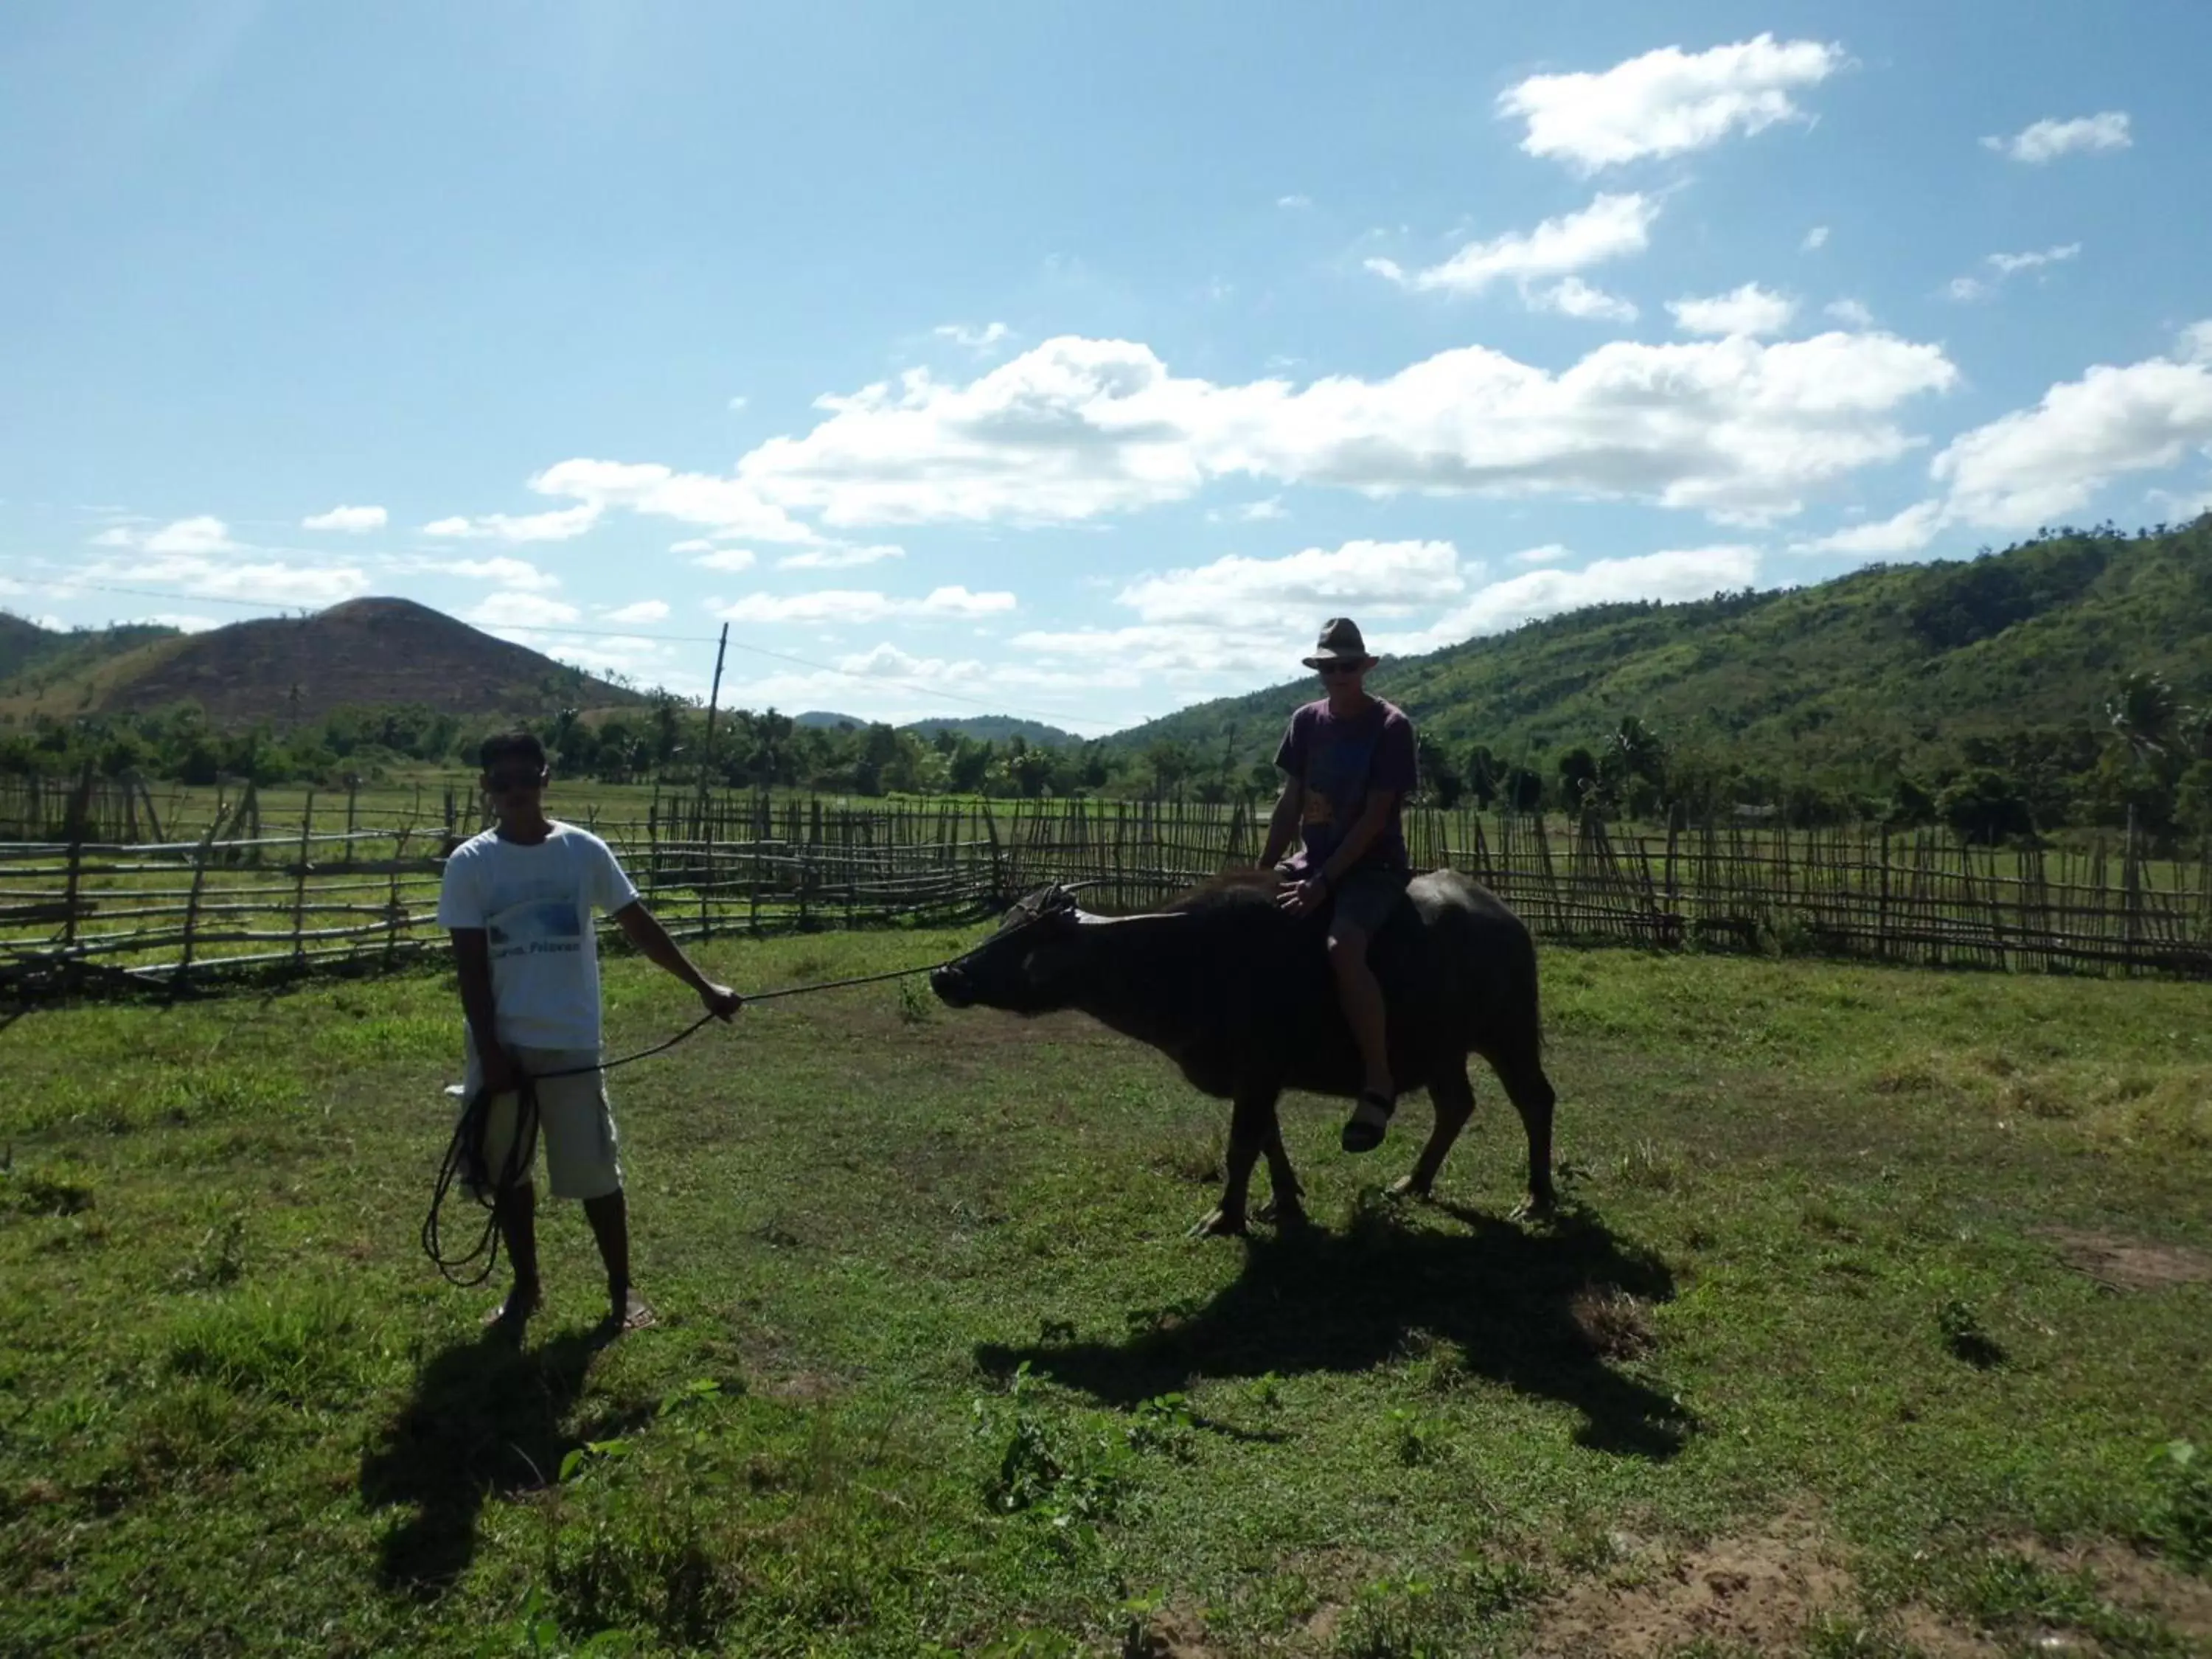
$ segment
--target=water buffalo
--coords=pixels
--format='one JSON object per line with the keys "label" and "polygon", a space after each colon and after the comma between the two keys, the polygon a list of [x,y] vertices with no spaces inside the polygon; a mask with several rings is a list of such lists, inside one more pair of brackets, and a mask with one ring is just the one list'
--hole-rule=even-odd
{"label": "water buffalo", "polygon": [[[1277,907],[1273,874],[1257,870],[1223,877],[1152,914],[1110,918],[1085,913],[1064,888],[1048,886],[1021,901],[985,944],[933,973],[932,989],[954,1008],[981,1005],[1030,1016],[1073,1008],[1168,1054],[1197,1089],[1234,1103],[1221,1202],[1193,1231],[1233,1235],[1245,1230],[1250,1173],[1262,1153],[1267,1160],[1276,1219],[1302,1219],[1301,1190],[1283,1146],[1275,1107],[1285,1088],[1352,1098],[1363,1072],[1326,963],[1323,915],[1293,918]],[[1390,1066],[1402,1092],[1426,1087],[1434,1109],[1434,1127],[1413,1170],[1390,1190],[1425,1197],[1474,1104],[1466,1056],[1479,1053],[1492,1066],[1521,1116],[1528,1140],[1529,1210],[1552,1208],[1551,1139],[1555,1094],[1541,1067],[1536,957],[1527,927],[1495,895],[1453,872],[1418,876],[1393,919],[1374,939],[1370,957],[1388,1000]]]}

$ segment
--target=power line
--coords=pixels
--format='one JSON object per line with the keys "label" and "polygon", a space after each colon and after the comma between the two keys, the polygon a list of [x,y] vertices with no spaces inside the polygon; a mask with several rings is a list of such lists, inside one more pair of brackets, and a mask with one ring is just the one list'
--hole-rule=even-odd
{"label": "power line", "polygon": [[[924,682],[896,676],[869,674],[751,644],[732,635],[732,642],[748,653],[840,676],[868,684],[893,686],[945,701],[963,703],[991,712],[1029,718],[1046,723],[1098,724],[1061,713],[1024,708],[952,692]],[[650,633],[635,629],[603,629],[532,624],[501,624],[505,631],[550,635],[647,641],[653,642],[717,644],[717,635],[685,635]],[[266,611],[270,608],[266,602],[178,593],[106,584],[76,583],[87,589],[192,604],[212,603]]]}

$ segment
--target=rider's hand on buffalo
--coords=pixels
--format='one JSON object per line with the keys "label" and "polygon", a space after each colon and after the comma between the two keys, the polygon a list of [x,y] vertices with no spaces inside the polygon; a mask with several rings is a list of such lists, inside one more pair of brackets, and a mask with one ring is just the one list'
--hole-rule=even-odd
{"label": "rider's hand on buffalo", "polygon": [[1313,877],[1286,885],[1278,898],[1279,905],[1293,915],[1301,915],[1317,907],[1325,900],[1327,890],[1326,882],[1319,877]]}

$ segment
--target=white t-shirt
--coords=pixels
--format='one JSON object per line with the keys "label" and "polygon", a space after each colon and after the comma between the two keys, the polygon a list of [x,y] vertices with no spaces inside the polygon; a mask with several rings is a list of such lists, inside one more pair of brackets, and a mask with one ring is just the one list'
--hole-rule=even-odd
{"label": "white t-shirt", "polygon": [[446,866],[436,919],[447,929],[482,929],[487,932],[499,1040],[508,1046],[595,1049],[601,1036],[600,988],[591,909],[617,912],[636,900],[637,892],[606,843],[586,830],[556,820],[544,842],[529,845],[502,840],[495,829],[480,833],[453,851]]}

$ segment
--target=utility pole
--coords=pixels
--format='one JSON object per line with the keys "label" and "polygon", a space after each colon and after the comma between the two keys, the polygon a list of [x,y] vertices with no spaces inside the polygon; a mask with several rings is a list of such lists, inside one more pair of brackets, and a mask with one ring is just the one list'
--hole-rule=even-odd
{"label": "utility pole", "polygon": [[710,695],[700,774],[700,789],[702,795],[707,792],[713,758],[714,737],[718,708],[720,684],[722,675],[728,635],[728,624],[726,621],[721,627]]}

